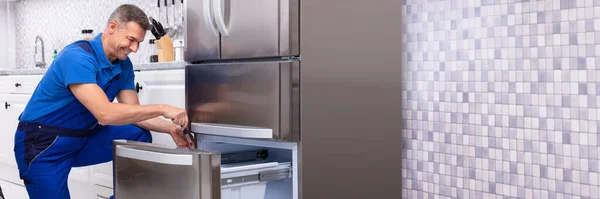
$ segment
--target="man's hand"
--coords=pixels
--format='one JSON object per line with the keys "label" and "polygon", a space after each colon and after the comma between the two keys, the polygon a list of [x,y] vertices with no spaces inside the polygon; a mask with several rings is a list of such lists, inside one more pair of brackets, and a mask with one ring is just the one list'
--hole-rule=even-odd
{"label": "man's hand", "polygon": [[178,125],[182,127],[183,129],[187,128],[188,122],[188,117],[185,109],[183,109],[168,105],[164,105],[164,107],[163,116],[168,119],[171,119],[173,123]]}
{"label": "man's hand", "polygon": [[177,146],[180,147],[191,148],[195,148],[195,144],[193,140],[188,144],[187,138],[188,138],[192,139],[190,135],[188,134],[184,134],[183,129],[180,127],[176,127],[175,129],[169,132]]}

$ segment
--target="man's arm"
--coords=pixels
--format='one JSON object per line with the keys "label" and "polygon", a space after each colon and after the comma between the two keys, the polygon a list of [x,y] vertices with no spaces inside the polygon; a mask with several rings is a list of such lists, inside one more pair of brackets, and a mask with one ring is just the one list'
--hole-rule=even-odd
{"label": "man's arm", "polygon": [[133,124],[142,121],[160,116],[173,120],[173,123],[183,126],[183,129],[187,127],[188,120],[185,110],[168,105],[147,105],[131,104],[111,103],[102,89],[97,84],[70,84],[69,87],[72,92],[75,96],[96,118],[102,125],[118,125]]}
{"label": "man's arm", "polygon": [[[177,146],[181,146],[184,147],[188,145],[187,141],[183,134],[183,130],[180,126],[166,120],[156,117],[135,123],[135,125],[147,130],[152,131],[170,134]],[[132,105],[139,105],[139,99],[135,91],[131,90],[121,90],[117,96],[119,103],[127,104]],[[194,147],[193,145],[189,147]]]}

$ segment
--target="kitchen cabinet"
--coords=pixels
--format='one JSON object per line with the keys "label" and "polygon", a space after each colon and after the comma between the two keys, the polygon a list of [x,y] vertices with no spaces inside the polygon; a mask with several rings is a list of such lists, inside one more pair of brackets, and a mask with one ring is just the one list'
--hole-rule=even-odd
{"label": "kitchen cabinet", "polygon": [[24,186],[1,180],[0,181],[0,187],[2,187],[2,191],[6,199],[24,199],[29,198],[25,187]]}
{"label": "kitchen cabinet", "polygon": [[0,102],[2,105],[0,109],[0,175],[0,179],[22,185],[23,183],[19,176],[18,170],[13,150],[14,144],[14,136],[18,122],[18,117],[24,109],[24,108],[30,97],[28,94],[0,94]]}
{"label": "kitchen cabinet", "polygon": [[[180,69],[178,70],[167,70],[145,71],[138,72],[136,75],[136,86],[139,98],[142,105],[149,104],[166,104],[181,108],[185,108],[185,70]],[[153,143],[174,147],[176,146],[170,135],[163,133],[152,132],[153,139]]]}
{"label": "kitchen cabinet", "polygon": [[94,197],[92,198],[97,199],[109,199],[113,194],[113,189],[108,187],[100,186],[96,185],[95,187],[94,185],[94,193],[96,193]]}
{"label": "kitchen cabinet", "polygon": [[[41,75],[11,75],[7,76],[0,76],[0,170],[0,180],[10,184],[12,191],[17,197],[6,197],[9,198],[27,198],[27,194],[22,181],[19,177],[19,173],[17,167],[13,149],[14,145],[14,136],[18,123],[18,117],[23,111],[37,85],[43,76]],[[72,169],[69,176],[69,187],[72,198],[91,198],[90,176],[90,167],[80,167]],[[3,190],[8,189],[3,186]],[[19,197],[24,195],[26,197]]]}
{"label": "kitchen cabinet", "polygon": [[41,79],[43,75],[16,75],[12,76],[0,76],[0,158],[0,180],[3,180],[17,184],[23,185],[22,179],[20,179],[13,150],[14,144],[14,136],[18,123],[18,118],[24,109],[38,83]]}

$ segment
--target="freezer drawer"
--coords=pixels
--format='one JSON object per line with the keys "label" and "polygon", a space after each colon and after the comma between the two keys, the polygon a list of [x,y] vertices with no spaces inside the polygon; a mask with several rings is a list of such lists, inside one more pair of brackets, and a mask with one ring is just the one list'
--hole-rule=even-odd
{"label": "freezer drawer", "polygon": [[255,138],[272,139],[280,141],[299,141],[299,61],[272,61],[270,62],[247,62],[212,64],[186,65],[186,106],[191,124],[191,130],[196,133],[246,138]]}
{"label": "freezer drawer", "polygon": [[113,142],[113,161],[115,192],[115,198],[182,198],[205,199],[220,199],[220,153],[207,151],[182,149],[164,148],[154,144],[129,141],[117,140]]}
{"label": "freezer drawer", "polygon": [[115,198],[158,198],[223,199],[254,199],[265,198],[268,182],[290,178],[292,171],[291,162],[261,161],[263,160],[240,162],[229,164],[220,164],[220,152],[169,148],[154,144],[117,140],[114,144]]}
{"label": "freezer drawer", "polygon": [[252,1],[242,0],[200,0],[198,1],[187,1],[187,7],[186,11],[187,21],[185,56],[187,62],[226,59],[240,59],[269,57],[292,56],[299,55],[299,0],[256,0]]}

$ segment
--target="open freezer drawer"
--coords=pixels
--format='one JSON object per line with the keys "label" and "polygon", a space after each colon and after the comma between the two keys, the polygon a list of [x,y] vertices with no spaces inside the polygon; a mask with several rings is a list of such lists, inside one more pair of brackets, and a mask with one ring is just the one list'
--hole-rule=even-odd
{"label": "open freezer drawer", "polygon": [[118,140],[113,142],[113,153],[114,159],[113,163],[115,191],[115,198],[161,198],[224,199],[264,198],[266,187],[268,181],[284,179],[291,177],[291,163],[266,162],[261,161],[226,164],[221,165],[221,156],[220,152],[191,149],[168,148],[155,144]]}
{"label": "open freezer drawer", "polygon": [[221,166],[221,199],[256,199],[265,198],[267,187],[267,181],[286,179],[291,177],[291,163],[265,162],[267,163],[249,162],[245,162],[241,163],[225,164]]}

